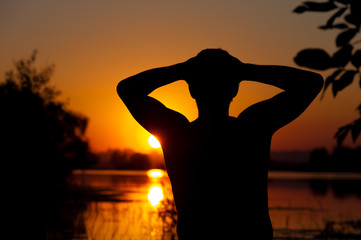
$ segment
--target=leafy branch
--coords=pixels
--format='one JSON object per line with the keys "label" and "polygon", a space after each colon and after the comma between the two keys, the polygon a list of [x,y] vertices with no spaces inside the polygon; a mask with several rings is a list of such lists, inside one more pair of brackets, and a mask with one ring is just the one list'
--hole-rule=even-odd
{"label": "leafy branch", "polygon": [[[360,36],[361,16],[361,0],[330,0],[326,2],[312,2],[308,1],[304,2],[292,11],[299,14],[307,12],[332,12],[332,14],[325,24],[318,27],[322,30],[336,30],[341,31],[336,37],[335,42],[337,49],[333,54],[329,54],[325,50],[318,48],[311,48],[302,50],[295,56],[294,60],[298,65],[317,70],[332,70],[332,72],[326,79],[322,95],[323,99],[326,90],[331,87],[333,96],[336,97],[338,93],[353,83],[353,81],[359,81],[359,86],[361,89],[361,74],[360,70],[361,62],[361,49],[356,46],[361,40],[354,40],[356,36]],[[335,135],[338,145],[341,145],[348,134],[351,134],[354,144],[360,135],[361,129],[361,103],[357,109],[360,114],[359,118],[346,125],[339,128]]]}

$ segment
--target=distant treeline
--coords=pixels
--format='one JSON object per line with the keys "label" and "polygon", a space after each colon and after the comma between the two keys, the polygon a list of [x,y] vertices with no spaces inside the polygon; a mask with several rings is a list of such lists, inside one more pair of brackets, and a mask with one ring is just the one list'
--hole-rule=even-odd
{"label": "distant treeline", "polygon": [[165,169],[164,164],[162,160],[162,156],[157,154],[157,159],[154,159],[154,156],[136,152],[129,150],[110,149],[105,152],[100,153],[96,154],[98,161],[94,164],[90,165],[89,168],[94,169],[108,169],[131,170],[147,170],[153,168]]}
{"label": "distant treeline", "polygon": [[[272,171],[300,171],[323,172],[361,172],[361,147],[353,148],[341,147],[337,147],[330,153],[324,148],[318,148],[309,152],[303,151],[281,152],[272,153],[269,166]],[[153,168],[165,169],[162,155],[157,155],[157,161],[154,160],[154,156],[136,152],[129,150],[110,149],[105,152],[99,153],[97,155],[98,161],[87,167],[93,169],[108,169],[131,170],[147,170]]]}
{"label": "distant treeline", "polygon": [[270,170],[287,171],[300,171],[323,172],[361,172],[361,146],[355,148],[343,147],[336,147],[332,152],[328,152],[326,148],[318,148],[310,151],[309,156],[307,160],[303,162],[295,161],[292,159],[286,159],[278,160],[280,159],[271,158],[270,165]]}

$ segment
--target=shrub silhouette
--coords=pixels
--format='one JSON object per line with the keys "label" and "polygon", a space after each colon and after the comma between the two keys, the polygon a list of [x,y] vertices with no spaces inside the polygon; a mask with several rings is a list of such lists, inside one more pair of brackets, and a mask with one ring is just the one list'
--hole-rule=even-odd
{"label": "shrub silhouette", "polygon": [[0,103],[1,119],[0,117],[1,139],[3,148],[2,155],[2,163],[8,168],[17,170],[24,174],[28,171],[36,171],[36,177],[51,183],[55,183],[64,179],[69,174],[72,169],[83,167],[94,156],[90,153],[88,144],[84,137],[88,121],[86,117],[79,115],[67,110],[64,103],[56,100],[60,93],[56,88],[49,85],[50,78],[54,70],[54,65],[50,65],[39,71],[34,66],[36,59],[37,52],[35,50],[29,59],[15,62],[16,71],[10,71],[6,73],[6,77],[4,82],[0,84]]}
{"label": "shrub silhouette", "polygon": [[[353,42],[356,36],[360,36],[361,17],[361,1],[357,0],[330,0],[325,2],[314,2],[306,1],[293,10],[294,12],[301,14],[305,12],[327,12],[334,11],[328,20],[325,25],[319,27],[323,30],[341,30],[335,40],[337,51],[332,56],[324,50],[319,48],[305,49],[298,53],[294,60],[298,65],[318,70],[327,70],[332,69],[333,73],[328,76],[326,80],[322,97],[324,96],[326,89],[332,86],[332,93],[335,98],[340,91],[351,85],[354,80],[358,80],[361,89],[361,76],[360,72],[361,60],[361,49],[356,46],[361,43],[360,39]],[[361,132],[361,104],[357,108],[360,114],[359,118],[344,126],[339,128],[335,135],[337,139],[338,145],[341,145],[347,135],[350,133],[353,140],[355,143]]]}
{"label": "shrub silhouette", "polygon": [[[10,71],[6,73],[4,81],[0,82],[0,143],[1,149],[0,156],[4,181],[3,190],[3,196],[6,208],[3,215],[8,225],[4,229],[12,234],[16,233],[20,239],[23,233],[25,238],[46,239],[50,228],[57,228],[62,214],[60,210],[69,194],[66,185],[66,179],[73,169],[82,167],[95,160],[94,155],[89,150],[88,144],[84,137],[87,124],[87,118],[69,111],[63,102],[56,100],[60,93],[55,87],[50,86],[50,79],[54,70],[54,65],[47,66],[39,71],[35,66],[37,52],[35,50],[29,59],[23,59],[15,62],[15,71]],[[18,223],[20,219],[22,223],[20,232]]]}

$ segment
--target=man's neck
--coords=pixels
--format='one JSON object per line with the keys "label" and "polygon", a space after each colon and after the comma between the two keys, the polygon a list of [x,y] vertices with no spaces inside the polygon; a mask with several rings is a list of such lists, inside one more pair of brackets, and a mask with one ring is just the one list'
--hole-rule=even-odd
{"label": "man's neck", "polygon": [[214,104],[207,104],[203,105],[197,102],[198,110],[198,119],[203,122],[217,122],[225,120],[229,118],[229,110],[230,102],[221,104],[220,103]]}
{"label": "man's neck", "polygon": [[230,118],[229,113],[228,107],[227,109],[216,109],[216,108],[209,111],[199,111],[198,118],[199,121],[201,122],[214,123],[218,122],[222,122]]}

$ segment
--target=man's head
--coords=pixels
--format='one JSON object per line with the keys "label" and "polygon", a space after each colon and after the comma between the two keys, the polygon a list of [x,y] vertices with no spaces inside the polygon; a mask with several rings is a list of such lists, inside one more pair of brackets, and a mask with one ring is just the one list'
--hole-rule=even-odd
{"label": "man's head", "polygon": [[227,52],[221,49],[206,49],[202,51],[195,57],[187,61],[191,67],[187,81],[191,95],[198,102],[219,102],[217,101],[226,102],[230,102],[236,95],[238,91],[238,86],[240,81],[237,77],[237,69],[239,72],[239,67],[241,63],[238,59],[232,56]]}

